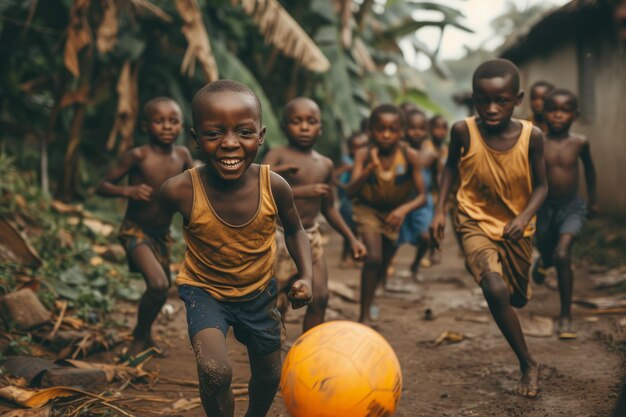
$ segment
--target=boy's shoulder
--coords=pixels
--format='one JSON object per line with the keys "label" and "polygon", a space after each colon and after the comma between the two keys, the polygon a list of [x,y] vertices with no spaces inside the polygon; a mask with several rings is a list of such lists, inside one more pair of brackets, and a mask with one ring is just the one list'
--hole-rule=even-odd
{"label": "boy's shoulder", "polygon": [[182,195],[192,188],[192,181],[190,172],[185,171],[172,177],[165,181],[161,187],[161,191],[164,196],[168,199],[173,201],[175,200],[179,200]]}
{"label": "boy's shoulder", "polygon": [[189,150],[186,146],[179,145],[175,145],[174,149],[176,153],[180,154],[179,155],[191,158],[191,154]]}
{"label": "boy's shoulder", "polygon": [[586,135],[579,133],[574,132],[570,132],[570,139],[582,146],[586,145],[590,142],[589,141]]}

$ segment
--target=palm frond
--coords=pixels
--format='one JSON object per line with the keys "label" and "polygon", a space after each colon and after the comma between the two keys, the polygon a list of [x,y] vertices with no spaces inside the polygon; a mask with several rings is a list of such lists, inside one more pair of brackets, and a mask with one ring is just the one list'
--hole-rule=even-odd
{"label": "palm frond", "polygon": [[328,71],[330,67],[330,63],[326,57],[304,30],[280,4],[277,0],[232,0],[234,4],[239,3],[247,15],[251,16],[268,43],[273,45],[285,55],[294,59],[301,65],[309,70],[322,73]]}
{"label": "palm frond", "polygon": [[181,72],[192,77],[195,71],[195,61],[199,62],[206,80],[210,82],[217,80],[219,77],[217,64],[211,48],[208,34],[202,18],[202,14],[196,0],[176,0],[176,7],[180,15],[184,22],[184,26],[181,30],[188,41],[188,46],[181,65]]}

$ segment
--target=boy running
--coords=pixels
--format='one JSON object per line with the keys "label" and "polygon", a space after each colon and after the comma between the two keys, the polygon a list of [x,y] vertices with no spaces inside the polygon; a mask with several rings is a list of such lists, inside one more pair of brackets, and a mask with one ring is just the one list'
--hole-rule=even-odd
{"label": "boy running", "polygon": [[348,196],[354,199],[353,212],[358,231],[366,246],[368,255],[363,266],[361,278],[361,301],[359,322],[372,326],[371,308],[377,286],[386,278],[387,269],[397,248],[397,241],[400,228],[407,214],[425,204],[426,200],[425,188],[421,173],[421,166],[417,151],[401,143],[405,128],[405,120],[403,112],[395,105],[385,104],[379,106],[372,111],[369,124],[369,130],[371,145],[358,151],[355,156],[355,163],[351,181],[347,189]]}
{"label": "boy running", "polygon": [[571,267],[571,253],[574,241],[582,229],[586,213],[584,201],[578,195],[579,183],[578,158],[582,161],[585,172],[588,200],[587,212],[591,216],[597,215],[596,197],[596,173],[591,155],[589,141],[583,136],[571,133],[569,129],[578,116],[578,101],[575,95],[568,90],[556,89],[549,93],[544,100],[544,119],[548,129],[544,142],[544,151],[549,192],[546,200],[538,212],[536,242],[541,256],[533,266],[532,275],[535,282],[541,283],[545,280],[546,272],[544,268],[556,266],[561,303],[561,308],[557,334],[560,339],[573,339],[578,337],[572,328],[571,305],[573,290],[573,273]]}
{"label": "boy running", "polygon": [[[322,238],[316,218],[321,212],[331,226],[350,242],[352,255],[356,260],[365,256],[365,247],[355,237],[344,221],[334,204],[333,175],[333,162],[312,149],[322,132],[321,116],[320,109],[314,101],[301,96],[288,102],[283,112],[282,127],[289,141],[289,145],[272,148],[264,158],[264,162],[283,175],[292,188],[295,204],[310,243],[313,257],[313,301],[308,307],[304,318],[303,327],[304,332],[317,325],[323,323],[329,296],[327,270],[323,255]],[[290,258],[280,227],[277,232],[277,249],[275,271],[280,294],[289,288],[298,271]],[[282,313],[286,312],[287,304],[279,305]],[[295,169],[285,169],[286,165]]]}
{"label": "boy running", "polygon": [[541,80],[536,82],[531,86],[530,93],[530,105],[532,114],[529,119],[533,124],[540,128],[541,131],[545,133],[547,130],[547,126],[544,117],[544,99],[548,93],[554,89],[554,85],[546,81]]}
{"label": "boy running", "polygon": [[[338,195],[340,202],[339,210],[342,217],[353,233],[356,234],[356,225],[353,218],[352,201],[346,194],[346,188],[350,181],[354,164],[354,155],[358,149],[368,146],[369,140],[366,133],[360,131],[352,134],[347,141],[348,154],[342,157],[342,165],[334,170],[333,177],[333,182],[337,187]],[[349,240],[344,239],[340,266],[345,268],[356,265],[352,259],[351,248]]]}
{"label": "boy running", "polygon": [[458,203],[458,230],[462,236],[467,267],[482,290],[493,317],[519,361],[522,378],[516,390],[521,396],[534,397],[538,394],[539,366],[528,350],[517,315],[512,307],[523,307],[532,296],[528,278],[532,252],[531,240],[535,227],[534,215],[547,195],[542,133],[529,122],[512,118],[513,110],[522,102],[523,94],[519,89],[519,69],[508,60],[496,59],[481,64],[473,74],[473,98],[478,115],[456,123],[452,129],[449,157],[443,172],[436,210],[431,229],[435,241],[438,246],[443,238],[446,219],[445,205],[452,185],[459,178]]}
{"label": "boy running", "polygon": [[[106,174],[96,189],[97,194],[106,197],[123,197],[128,199],[127,209],[119,233],[119,238],[127,254],[129,267],[132,272],[141,272],[146,284],[146,291],[140,299],[136,326],[133,332],[133,339],[121,361],[136,365],[156,353],[161,353],[151,336],[151,328],[166,299],[170,283],[169,257],[171,216],[164,216],[162,208],[153,197],[155,191],[168,179],[181,173],[192,166],[192,159],[188,150],[184,147],[173,145],[182,130],[183,120],[179,105],[172,98],[160,97],[147,102],[143,110],[141,127],[149,135],[149,144],[128,150]],[[128,185],[118,185],[121,180],[128,175]]]}
{"label": "boy running", "polygon": [[281,368],[280,350],[284,330],[276,305],[277,285],[272,276],[276,246],[274,237],[277,219],[282,220],[286,244],[298,268],[300,279],[292,285],[289,297],[294,309],[310,303],[312,270],[310,247],[296,210],[289,185],[265,166],[252,163],[265,136],[259,99],[248,87],[231,80],[220,80],[207,85],[197,92],[192,102],[193,122],[192,136],[205,164],[172,178],[164,184],[159,193],[159,201],[166,216],[181,212],[184,223],[184,236],[187,247],[184,261],[177,278],[180,298],[185,302],[189,335],[196,358],[201,399],[206,415],[213,417],[233,417],[234,401],[231,387],[232,373],[226,343],[226,334],[232,325],[236,339],[247,346],[251,369],[247,417],[264,417],[271,405],[279,383]]}
{"label": "boy running", "polygon": [[406,124],[405,137],[408,144],[419,153],[422,170],[421,172],[426,192],[426,204],[419,209],[411,211],[406,217],[399,233],[398,245],[409,243],[417,247],[415,257],[410,267],[411,276],[413,280],[418,281],[420,263],[422,262],[430,246],[430,238],[428,229],[432,219],[434,207],[433,199],[430,193],[432,186],[432,168],[437,162],[437,154],[432,143],[428,138],[428,119],[422,111],[413,109],[406,114]]}

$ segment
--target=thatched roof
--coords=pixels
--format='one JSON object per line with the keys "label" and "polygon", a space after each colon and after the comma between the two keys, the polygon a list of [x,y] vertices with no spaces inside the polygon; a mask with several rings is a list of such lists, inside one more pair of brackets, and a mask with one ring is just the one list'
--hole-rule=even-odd
{"label": "thatched roof", "polygon": [[529,21],[526,25],[520,28],[507,39],[499,51],[499,55],[504,58],[509,59],[519,64],[531,56],[548,51],[556,47],[565,40],[573,38],[583,33],[606,31],[612,27],[611,14],[611,0],[574,0],[561,7],[550,11]]}

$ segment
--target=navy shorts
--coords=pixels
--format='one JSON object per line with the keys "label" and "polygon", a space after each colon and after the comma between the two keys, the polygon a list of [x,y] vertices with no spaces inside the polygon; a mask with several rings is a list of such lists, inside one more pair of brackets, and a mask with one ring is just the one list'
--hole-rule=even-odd
{"label": "navy shorts", "polygon": [[559,241],[561,235],[570,234],[575,237],[578,236],[584,224],[586,216],[586,206],[582,198],[578,196],[555,199],[547,199],[537,213],[536,242],[537,248],[541,255],[543,266],[552,266],[553,262],[553,255]]}
{"label": "navy shorts", "polygon": [[285,332],[279,311],[276,306],[277,290],[276,280],[272,278],[265,290],[253,299],[244,301],[219,301],[201,288],[187,285],[179,286],[179,296],[185,303],[187,314],[188,331],[190,340],[200,331],[209,328],[219,329],[225,336],[232,325],[237,340],[248,347],[252,352],[262,355],[274,352],[280,349],[285,337]]}

